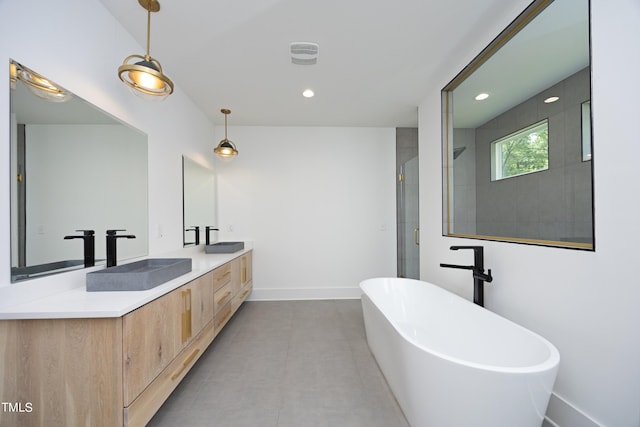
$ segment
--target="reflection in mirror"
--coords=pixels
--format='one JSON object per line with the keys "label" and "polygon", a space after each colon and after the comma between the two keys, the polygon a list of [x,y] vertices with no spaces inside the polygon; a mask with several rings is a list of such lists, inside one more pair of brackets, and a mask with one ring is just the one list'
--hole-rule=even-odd
{"label": "reflection in mirror", "polygon": [[184,246],[217,241],[216,226],[216,184],[215,175],[213,171],[184,156],[183,157],[183,241]]}
{"label": "reflection in mirror", "polygon": [[[11,281],[16,282],[45,275],[53,274],[92,265],[85,257],[91,258],[90,247],[93,236],[95,265],[105,264],[106,229],[124,229],[137,236],[118,247],[119,260],[148,254],[147,171],[147,139],[146,135],[120,122],[96,107],[58,86],[68,99],[62,102],[49,96],[41,96],[12,70],[29,70],[16,62],[10,60],[11,78],[10,103],[11,141]],[[55,84],[34,73],[48,83]]]}
{"label": "reflection in mirror", "polygon": [[541,0],[534,2],[477,57],[443,89],[443,235],[476,238],[593,250],[592,162],[589,30],[589,0]]}

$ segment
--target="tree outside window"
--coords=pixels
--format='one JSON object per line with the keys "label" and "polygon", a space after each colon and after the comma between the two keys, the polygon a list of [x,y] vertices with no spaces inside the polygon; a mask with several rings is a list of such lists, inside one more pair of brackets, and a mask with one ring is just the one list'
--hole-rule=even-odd
{"label": "tree outside window", "polygon": [[532,125],[493,142],[492,145],[492,180],[497,180],[530,173],[548,169],[549,165],[548,150],[548,122],[545,118],[545,120]]}

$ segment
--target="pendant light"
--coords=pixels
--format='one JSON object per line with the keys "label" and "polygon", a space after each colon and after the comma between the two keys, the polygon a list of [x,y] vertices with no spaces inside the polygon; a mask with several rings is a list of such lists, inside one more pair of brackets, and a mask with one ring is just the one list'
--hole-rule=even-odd
{"label": "pendant light", "polygon": [[17,77],[17,67],[15,63],[11,60],[10,63],[10,89],[14,90],[16,89]]}
{"label": "pendant light", "polygon": [[[134,54],[127,57],[118,69],[119,78],[136,94],[147,100],[163,100],[173,92],[174,85],[170,78],[163,73],[159,61],[151,57],[149,53],[150,49],[150,28],[151,12],[157,12],[161,9],[158,0],[138,0],[139,4],[147,10],[147,50],[144,56]],[[140,61],[133,63],[129,61],[140,59]]]}
{"label": "pendant light", "polygon": [[225,116],[225,137],[218,145],[214,150],[215,154],[224,159],[228,159],[232,158],[238,154],[235,144],[227,138],[227,116],[232,112],[228,109],[221,109],[221,111]]}
{"label": "pendant light", "polygon": [[65,102],[72,98],[72,94],[45,77],[14,61],[10,61],[10,76],[11,88],[15,90],[17,80],[23,82],[26,86],[34,95],[51,102]]}

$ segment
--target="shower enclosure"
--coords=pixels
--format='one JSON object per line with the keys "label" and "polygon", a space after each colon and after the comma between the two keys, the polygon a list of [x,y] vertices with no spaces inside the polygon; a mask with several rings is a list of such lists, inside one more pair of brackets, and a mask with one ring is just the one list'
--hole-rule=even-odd
{"label": "shower enclosure", "polygon": [[396,133],[397,211],[397,277],[420,279],[419,254],[420,235],[419,224],[419,192],[418,145],[418,130],[414,128],[397,128]]}

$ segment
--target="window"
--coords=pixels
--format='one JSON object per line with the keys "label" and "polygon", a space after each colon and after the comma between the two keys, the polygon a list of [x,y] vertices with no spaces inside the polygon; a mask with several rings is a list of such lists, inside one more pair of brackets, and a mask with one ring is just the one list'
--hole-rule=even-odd
{"label": "window", "polygon": [[534,172],[548,169],[549,165],[548,154],[548,122],[546,119],[521,130],[520,130],[491,143],[492,154],[492,179],[493,181]]}

